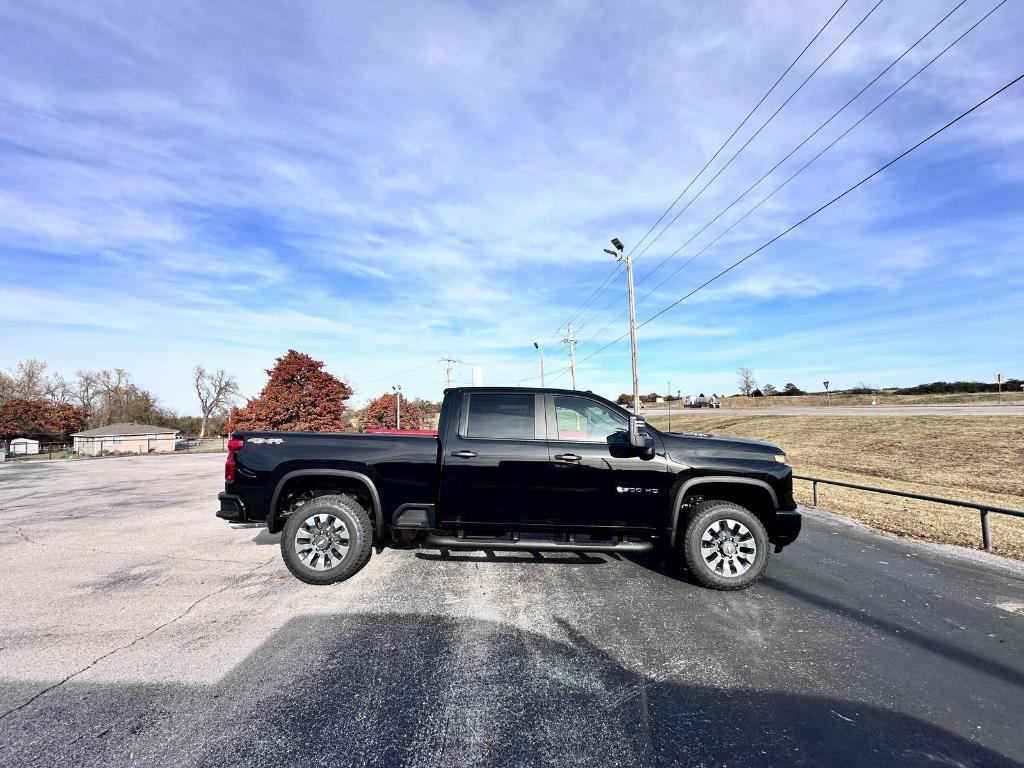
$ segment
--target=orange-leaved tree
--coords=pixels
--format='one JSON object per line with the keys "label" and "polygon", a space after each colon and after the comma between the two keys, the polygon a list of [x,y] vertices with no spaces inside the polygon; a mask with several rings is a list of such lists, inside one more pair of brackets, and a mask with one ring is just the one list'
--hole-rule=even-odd
{"label": "orange-leaved tree", "polygon": [[0,439],[8,440],[19,437],[51,437],[64,439],[84,427],[87,415],[84,408],[67,404],[55,404],[46,399],[10,398],[0,406]]}
{"label": "orange-leaved tree", "polygon": [[224,428],[226,434],[236,430],[329,431],[350,431],[350,427],[345,402],[354,392],[348,385],[323,369],[324,363],[294,350],[289,350],[285,355],[277,359],[273,368],[267,371],[269,379],[258,397],[249,399],[244,407],[232,409]]}
{"label": "orange-leaved tree", "polygon": [[[394,393],[389,393],[380,396],[370,402],[365,409],[363,429],[395,429],[399,426],[396,405],[396,397]],[[422,429],[423,415],[421,408],[415,403],[407,400],[404,396],[400,396],[400,425],[402,429]]]}

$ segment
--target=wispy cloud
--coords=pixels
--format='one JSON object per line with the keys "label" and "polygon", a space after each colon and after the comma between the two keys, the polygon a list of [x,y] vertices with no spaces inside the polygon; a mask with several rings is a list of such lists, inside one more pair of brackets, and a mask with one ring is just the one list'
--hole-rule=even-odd
{"label": "wispy cloud", "polygon": [[[779,4],[467,5],[182,4],[163,6],[7,4],[0,11],[6,41],[0,52],[0,311],[5,320],[0,358],[43,357],[63,371],[114,364],[131,368],[172,406],[190,409],[187,369],[198,362],[234,369],[250,392],[261,386],[262,369],[289,346],[307,349],[371,394],[383,375],[419,366],[406,391],[435,397],[445,373],[437,358],[451,356],[485,366],[485,381],[514,383],[537,374],[533,340],[547,346],[552,371],[565,366],[558,329],[613,267],[601,249],[612,234],[634,244],[831,11],[815,3]],[[914,345],[945,340],[995,306],[1019,299],[1024,99],[1013,93],[641,332],[641,377],[657,389],[667,373],[714,391],[733,386],[727,371],[743,363],[798,376],[826,352],[853,378],[861,367],[903,383],[936,369],[935,351],[913,353]],[[640,305],[643,320],[1024,69],[1024,56],[1015,38],[1024,10],[1009,3],[802,175]],[[645,294],[992,6],[971,0],[831,126],[656,274],[647,274],[949,9],[893,0],[884,5],[636,265]],[[998,332],[944,360],[950,376],[987,376],[992,360],[1020,360],[1016,335]],[[764,108],[771,111],[870,7],[867,1],[850,3]],[[581,360],[622,333],[611,290],[579,316]],[[621,344],[580,364],[585,385],[614,392],[627,386]],[[854,316],[896,306],[870,343],[814,326],[826,313]],[[897,308],[928,301],[955,305],[964,318]]]}

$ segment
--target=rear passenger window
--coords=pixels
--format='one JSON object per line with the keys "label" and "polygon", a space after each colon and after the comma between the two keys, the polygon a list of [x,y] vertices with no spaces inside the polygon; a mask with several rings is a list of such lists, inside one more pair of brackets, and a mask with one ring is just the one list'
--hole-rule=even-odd
{"label": "rear passenger window", "polygon": [[535,439],[535,398],[533,394],[472,394],[470,398],[467,431],[466,437],[485,438]]}

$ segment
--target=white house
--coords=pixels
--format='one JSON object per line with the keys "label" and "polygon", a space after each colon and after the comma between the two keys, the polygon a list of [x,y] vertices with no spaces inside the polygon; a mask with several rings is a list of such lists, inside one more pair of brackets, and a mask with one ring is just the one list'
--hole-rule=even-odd
{"label": "white house", "polygon": [[39,453],[39,441],[28,438],[15,438],[10,441],[8,452],[14,455],[34,455]]}
{"label": "white house", "polygon": [[133,423],[120,423],[72,434],[75,455],[97,456],[105,454],[171,452],[175,451],[175,442],[178,430],[156,426]]}

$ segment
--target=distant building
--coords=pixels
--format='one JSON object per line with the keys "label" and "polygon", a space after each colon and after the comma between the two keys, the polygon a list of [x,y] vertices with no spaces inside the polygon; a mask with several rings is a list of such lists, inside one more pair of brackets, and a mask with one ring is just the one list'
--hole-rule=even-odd
{"label": "distant building", "polygon": [[178,430],[156,426],[133,423],[124,423],[105,426],[72,434],[75,455],[96,456],[107,454],[140,454],[158,452],[174,452]]}
{"label": "distant building", "polygon": [[39,441],[28,438],[15,438],[10,441],[8,452],[14,455],[35,455],[39,453]]}

